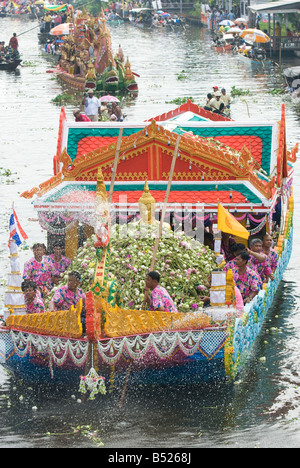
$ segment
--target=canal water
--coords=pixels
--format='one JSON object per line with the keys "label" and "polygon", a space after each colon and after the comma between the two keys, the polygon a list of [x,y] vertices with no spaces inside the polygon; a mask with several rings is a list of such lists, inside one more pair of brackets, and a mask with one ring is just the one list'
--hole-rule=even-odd
{"label": "canal water", "polygon": [[[300,445],[300,319],[299,315],[300,293],[300,271],[297,259],[300,251],[297,241],[300,227],[299,210],[299,165],[295,165],[295,237],[293,254],[276,298],[250,360],[236,383],[211,386],[187,386],[178,389],[150,387],[129,387],[123,406],[119,407],[120,394],[116,392],[85,404],[78,402],[78,383],[67,389],[39,388],[15,381],[0,368],[0,447],[98,447],[103,443],[105,448],[140,447],[170,448],[221,447],[295,447]],[[169,101],[191,95],[196,103],[203,105],[213,85],[224,86],[229,94],[234,85],[246,93],[233,99],[232,118],[236,120],[280,120],[282,102],[286,104],[287,140],[289,149],[300,139],[300,109],[287,97],[275,93],[283,84],[282,74],[276,64],[269,69],[253,70],[230,54],[217,54],[211,48],[210,34],[204,29],[190,27],[183,30],[142,30],[126,24],[111,28],[114,51],[121,44],[125,54],[129,56],[133,71],[138,74],[139,94],[136,99],[126,102],[124,108],[128,121],[146,120],[177,106]],[[64,88],[51,71],[52,63],[43,56],[37,37],[37,28],[18,37],[24,65],[14,73],[0,72],[1,134],[0,152],[0,310],[3,305],[3,297],[9,265],[7,244],[9,215],[13,201],[24,229],[29,235],[29,245],[45,239],[45,233],[39,228],[31,202],[20,198],[20,194],[52,176],[52,158],[56,151],[59,109],[52,101]],[[14,32],[19,34],[35,27],[37,23],[15,19],[0,18],[1,40],[8,41]],[[284,59],[283,66],[299,65],[299,58]],[[72,120],[75,105],[66,105],[67,117]],[[21,263],[29,257],[30,250],[22,250]]]}

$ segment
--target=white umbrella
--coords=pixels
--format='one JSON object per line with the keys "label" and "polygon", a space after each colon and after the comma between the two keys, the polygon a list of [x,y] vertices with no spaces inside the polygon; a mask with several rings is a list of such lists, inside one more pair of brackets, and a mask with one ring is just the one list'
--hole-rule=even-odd
{"label": "white umbrella", "polygon": [[229,20],[224,20],[219,23],[218,24],[222,26],[234,26],[235,23]]}
{"label": "white umbrella", "polygon": [[247,19],[243,18],[238,18],[233,22],[238,23],[246,23],[249,21]]}
{"label": "white umbrella", "polygon": [[227,30],[227,33],[238,33],[242,31],[242,29],[240,29],[240,28],[236,26],[237,27],[233,27]]}

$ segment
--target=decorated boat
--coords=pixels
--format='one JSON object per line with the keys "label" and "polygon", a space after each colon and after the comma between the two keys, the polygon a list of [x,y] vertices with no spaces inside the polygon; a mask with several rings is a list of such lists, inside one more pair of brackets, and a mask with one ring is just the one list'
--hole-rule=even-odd
{"label": "decorated boat", "polygon": [[110,32],[106,24],[103,11],[99,18],[90,17],[84,10],[82,13],[78,13],[70,30],[70,34],[66,36],[61,47],[61,58],[56,69],[58,77],[70,86],[80,91],[85,91],[88,87],[104,93],[127,92],[133,94],[138,93],[138,87],[135,76],[137,76],[131,69],[131,65],[129,59],[125,60],[124,55],[120,45],[118,52],[114,54],[112,48]]}
{"label": "decorated boat", "polygon": [[[49,246],[59,236],[65,247],[65,253],[72,261],[70,268],[82,271],[86,295],[85,305],[81,301],[69,310],[48,311],[42,314],[24,314],[24,304],[10,298],[13,292],[21,294],[16,276],[18,267],[15,245],[10,256],[12,275],[6,303],[5,322],[0,333],[0,363],[23,379],[66,381],[72,385],[80,384],[80,390],[94,398],[97,393],[121,384],[126,388],[127,382],[175,385],[236,378],[250,354],[274,298],[292,251],[293,213],[293,168],[298,148],[287,149],[284,106],[279,120],[271,122],[236,122],[217,116],[213,122],[195,105],[188,103],[153,119],[137,123],[68,123],[63,108],[61,112],[57,153],[54,158],[54,176],[39,186],[24,192],[21,196],[32,201],[42,228],[46,230]],[[246,242],[246,237],[261,236],[267,232],[276,236],[276,248],[279,260],[273,279],[268,281],[251,302],[244,305],[237,292],[231,270],[224,272],[220,235],[221,220],[223,232],[235,233],[237,242]],[[147,310],[143,297],[143,287],[146,273],[155,267],[160,271],[164,284],[177,304],[178,312]],[[215,242],[211,248],[203,247],[203,225],[211,226]],[[209,307],[204,307],[201,299],[203,292],[209,296]],[[280,214],[275,225],[272,214],[280,208]]]}

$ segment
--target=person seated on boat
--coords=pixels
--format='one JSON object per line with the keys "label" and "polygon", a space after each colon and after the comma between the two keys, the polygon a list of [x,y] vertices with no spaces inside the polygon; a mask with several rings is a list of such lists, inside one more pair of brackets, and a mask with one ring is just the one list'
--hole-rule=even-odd
{"label": "person seated on boat", "polygon": [[217,91],[215,94],[215,97],[210,101],[210,105],[212,109],[212,112],[219,114],[223,114],[225,106],[223,101],[221,99],[221,92]]}
{"label": "person seated on boat", "polygon": [[40,294],[38,292],[37,286],[35,282],[33,281],[23,281],[21,285],[21,288],[24,294],[24,298],[26,307],[26,314],[40,313],[44,313],[45,309],[43,301]]}
{"label": "person seated on boat", "polygon": [[83,113],[79,110],[75,111],[73,113],[76,122],[91,122],[90,118]]}
{"label": "person seated on boat", "polygon": [[232,249],[236,242],[233,237],[229,234],[224,232],[222,232],[221,245],[221,252],[224,256],[226,262],[230,261],[230,260],[234,259],[234,256],[232,252]]}
{"label": "person seated on boat", "polygon": [[213,95],[210,93],[208,93],[207,96],[206,105],[205,103],[204,109],[207,110],[212,111],[212,107],[210,105],[211,100],[213,99]]}
{"label": "person seated on boat", "polygon": [[50,281],[51,273],[54,271],[58,271],[59,273],[63,273],[67,270],[71,263],[71,260],[64,256],[63,253],[63,249],[62,245],[58,242],[53,243],[53,253],[49,256],[44,257],[43,261],[43,265],[44,271],[48,276]]}
{"label": "person seated on boat", "polygon": [[85,304],[86,296],[83,290],[79,287],[81,284],[81,277],[80,273],[76,271],[71,271],[68,276],[68,284],[57,289],[50,304],[50,309],[58,311],[61,310],[69,310],[71,306],[76,306],[81,299],[82,299]]}
{"label": "person seated on boat", "polygon": [[116,102],[112,102],[112,108],[111,106],[112,114],[116,114],[117,120],[118,122],[122,122],[124,120],[122,111],[120,107],[118,106]]}
{"label": "person seated on boat", "polygon": [[214,98],[215,96],[215,95],[218,91],[219,93],[219,87],[215,85],[214,87],[213,85],[213,92],[211,93]]}
{"label": "person seated on boat", "polygon": [[[146,303],[151,311],[163,311],[173,313],[177,313],[178,311],[174,303],[166,289],[159,284],[160,280],[160,275],[157,271],[149,272],[146,278],[146,284],[144,288],[145,298]],[[149,296],[150,290],[151,292]]]}
{"label": "person seated on boat", "polygon": [[247,251],[243,251],[236,257],[235,262],[236,266],[232,269],[234,281],[242,296],[244,304],[249,303],[259,292],[262,287],[262,283],[260,278],[256,271],[251,269],[248,263],[250,255]]}
{"label": "person seated on boat", "polygon": [[273,247],[273,240],[271,235],[266,233],[263,237],[262,242],[263,252],[268,258],[271,270],[272,270],[271,279],[274,279],[274,273],[278,266],[278,259],[279,259],[278,255],[276,251]]}
{"label": "person seated on boat", "polygon": [[214,251],[214,235],[210,232],[205,231],[204,234],[204,246],[207,246],[210,250]]}
{"label": "person seated on boat", "polygon": [[232,269],[236,267],[235,259],[241,252],[246,251],[246,247],[244,244],[240,243],[234,243],[230,248],[231,251],[234,258],[228,261],[224,267],[223,268],[224,271],[227,271],[228,269]]}
{"label": "person seated on boat", "polygon": [[248,263],[251,269],[257,272],[263,282],[268,282],[271,276],[272,272],[269,261],[268,257],[263,252],[263,245],[262,240],[258,238],[253,238],[249,243],[249,247],[248,252],[250,255],[249,261]]}
{"label": "person seated on boat", "polygon": [[23,276],[23,280],[30,280],[35,282],[40,290],[42,291],[44,287],[44,284],[41,278],[45,273],[43,262],[44,257],[46,253],[45,245],[40,243],[35,243],[32,248],[33,252],[33,257],[25,263],[24,267]]}

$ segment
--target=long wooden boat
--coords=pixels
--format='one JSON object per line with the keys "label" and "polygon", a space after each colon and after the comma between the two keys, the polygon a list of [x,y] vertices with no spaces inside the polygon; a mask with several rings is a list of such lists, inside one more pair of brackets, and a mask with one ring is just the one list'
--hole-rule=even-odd
{"label": "long wooden boat", "polygon": [[[152,197],[163,207],[162,221],[166,212],[184,224],[189,216],[214,219],[220,204],[232,212],[238,221],[250,223],[250,234],[255,236],[272,231],[272,214],[280,198],[281,212],[276,250],[280,259],[274,276],[248,305],[238,304],[231,274],[225,277],[220,270],[220,249],[215,242],[216,260],[221,274],[217,287],[212,282],[211,295],[211,307],[200,311],[174,314],[124,308],[116,302],[115,292],[107,282],[110,243],[97,244],[97,262],[93,282],[87,294],[86,307],[86,329],[84,335],[81,322],[82,304],[65,311],[20,315],[15,311],[6,317],[6,327],[2,327],[0,333],[0,363],[23,379],[47,381],[65,381],[74,386],[81,379],[81,391],[91,390],[94,398],[96,382],[103,391],[104,377],[108,385],[130,382],[175,385],[236,378],[248,358],[275,296],[292,251],[293,227],[293,166],[299,146],[287,151],[284,105],[279,122],[235,122],[218,116],[214,122],[203,116],[203,109],[188,103],[153,119],[137,123],[69,123],[62,108],[53,177],[39,186],[23,193],[22,197],[32,200],[42,227],[48,231],[48,239],[62,237],[66,244],[66,255],[71,258],[76,255],[79,238],[84,232],[87,239],[93,230],[90,219],[94,219],[95,200],[106,203],[107,191],[111,210],[128,215],[140,212],[139,202],[147,178]],[[216,304],[215,293],[221,302]]]}
{"label": "long wooden boat", "polygon": [[16,70],[16,69],[22,62],[22,60],[20,58],[19,60],[15,60],[11,62],[0,62],[0,70],[12,71]]}
{"label": "long wooden boat", "polygon": [[262,60],[251,58],[242,53],[237,53],[237,56],[240,61],[251,66],[256,67],[263,67],[267,66],[267,67],[272,65],[272,60],[268,59],[262,59]]}

